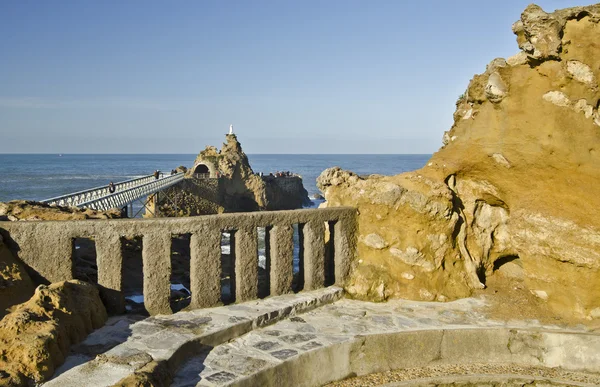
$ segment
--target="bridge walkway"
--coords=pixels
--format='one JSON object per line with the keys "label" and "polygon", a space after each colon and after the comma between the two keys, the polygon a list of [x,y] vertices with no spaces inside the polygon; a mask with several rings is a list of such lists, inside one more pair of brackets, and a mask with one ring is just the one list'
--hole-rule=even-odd
{"label": "bridge walkway", "polygon": [[84,208],[88,208],[96,210],[104,211],[116,208],[121,209],[134,202],[145,197],[156,193],[172,186],[180,182],[184,177],[184,172],[171,175],[155,177],[154,175],[150,175],[138,178],[115,183],[113,187],[114,193],[108,185],[89,189],[52,198],[41,201],[50,205]]}

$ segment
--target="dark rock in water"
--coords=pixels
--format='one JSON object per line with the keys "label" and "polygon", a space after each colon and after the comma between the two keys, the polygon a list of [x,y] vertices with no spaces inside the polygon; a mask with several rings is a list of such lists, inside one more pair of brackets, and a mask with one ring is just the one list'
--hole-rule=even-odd
{"label": "dark rock in water", "polygon": [[312,196],[313,199],[318,200],[322,200],[326,199],[320,194],[316,193]]}

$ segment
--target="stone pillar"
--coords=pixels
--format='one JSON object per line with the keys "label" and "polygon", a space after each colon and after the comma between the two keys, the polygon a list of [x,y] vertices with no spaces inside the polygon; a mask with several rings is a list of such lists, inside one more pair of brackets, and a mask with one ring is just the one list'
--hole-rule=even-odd
{"label": "stone pillar", "polygon": [[257,298],[258,268],[258,254],[257,231],[256,226],[237,230],[234,235],[235,241],[235,271],[236,291],[235,298],[236,302],[241,302]]}
{"label": "stone pillar", "polygon": [[107,307],[108,313],[118,314],[125,311],[125,302],[122,290],[122,278],[123,274],[122,270],[123,260],[120,236],[117,234],[108,233],[99,235],[95,238],[98,273],[98,284],[100,288],[100,293]]}
{"label": "stone pillar", "polygon": [[335,275],[335,285],[343,287],[349,275],[351,262],[355,254],[356,244],[355,237],[356,225],[354,219],[348,219],[344,218],[337,221],[334,227],[334,253]]}
{"label": "stone pillar", "polygon": [[190,247],[191,258],[190,267],[190,284],[192,296],[191,304],[191,308],[199,308],[215,306],[220,303],[221,299],[221,231],[218,229],[201,232],[191,234]]}
{"label": "stone pillar", "polygon": [[290,292],[293,278],[293,229],[291,225],[276,225],[271,228],[270,233],[270,296],[285,294]]}
{"label": "stone pillar", "polygon": [[324,223],[319,221],[312,221],[305,224],[303,228],[304,250],[304,290],[312,290],[324,287],[325,277],[325,245],[324,236],[325,230]]}
{"label": "stone pillar", "polygon": [[143,236],[143,246],[142,250],[143,268],[144,305],[146,309],[151,315],[162,314],[171,314],[170,302],[171,250],[171,234],[163,231],[148,233]]}
{"label": "stone pillar", "polygon": [[[51,241],[47,241],[46,238],[38,238],[51,243],[47,245],[38,245],[39,249],[37,250],[42,252],[48,250],[48,254],[46,262],[50,275],[47,277],[50,282],[57,282],[74,279],[74,265],[75,265],[73,253],[73,239],[69,235],[65,235],[61,233],[57,233],[56,238],[51,238]],[[39,233],[38,235],[43,235],[43,233]]]}

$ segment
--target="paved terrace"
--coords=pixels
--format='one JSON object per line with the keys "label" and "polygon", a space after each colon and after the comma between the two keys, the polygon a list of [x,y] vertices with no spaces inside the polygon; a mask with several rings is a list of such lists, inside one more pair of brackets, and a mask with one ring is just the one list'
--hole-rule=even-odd
{"label": "paved terrace", "polygon": [[[113,317],[105,327],[93,333],[72,351],[65,364],[45,386],[110,386],[138,372],[151,362],[156,362],[169,371],[164,384],[178,387],[191,386],[318,386],[352,376],[403,369],[395,380],[403,381],[399,386],[424,386],[474,385],[494,386],[504,380],[503,386],[600,386],[600,335],[589,332],[582,326],[569,328],[543,325],[536,321],[496,321],[486,318],[483,309],[486,303],[480,299],[466,299],[445,303],[433,303],[397,300],[384,303],[373,303],[344,299],[342,288],[329,288],[232,305],[152,317],[138,321],[127,317]],[[371,385],[362,380],[356,386]]]}

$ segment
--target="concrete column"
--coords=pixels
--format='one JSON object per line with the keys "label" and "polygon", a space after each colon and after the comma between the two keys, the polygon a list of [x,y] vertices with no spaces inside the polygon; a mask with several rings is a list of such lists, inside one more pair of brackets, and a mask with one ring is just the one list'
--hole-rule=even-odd
{"label": "concrete column", "polygon": [[285,294],[290,292],[293,278],[293,227],[290,225],[275,225],[270,231],[270,253],[271,257],[270,264],[270,296]]}
{"label": "concrete column", "polygon": [[256,226],[247,228],[239,229],[233,234],[235,239],[235,287],[236,291],[235,298],[236,302],[241,302],[257,298],[258,268],[258,255],[257,232]]}
{"label": "concrete column", "polygon": [[340,219],[335,223],[334,230],[334,253],[335,275],[335,285],[343,287],[349,275],[351,262],[354,257],[356,248],[355,234],[356,230],[355,219]]}
{"label": "concrete column", "polygon": [[304,290],[312,290],[324,287],[325,277],[325,245],[324,236],[325,230],[324,223],[319,221],[312,221],[305,224],[303,228],[304,250]]}
{"label": "concrete column", "polygon": [[192,295],[191,308],[199,308],[215,306],[221,302],[221,230],[217,229],[191,234],[190,247],[191,258],[190,267],[190,284]]}
{"label": "concrete column", "polygon": [[170,302],[171,250],[171,234],[166,231],[145,234],[143,237],[143,245],[142,252],[144,281],[143,279],[144,295],[144,305],[146,309],[151,315],[162,314],[171,314]]}
{"label": "concrete column", "polygon": [[106,233],[95,237],[98,274],[98,284],[100,288],[100,294],[107,307],[108,313],[118,314],[125,311],[125,301],[122,291],[122,278],[123,274],[122,270],[123,260],[120,236],[118,234]]}

